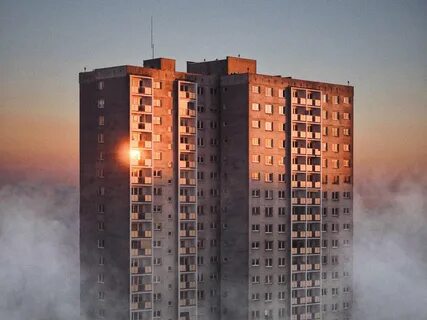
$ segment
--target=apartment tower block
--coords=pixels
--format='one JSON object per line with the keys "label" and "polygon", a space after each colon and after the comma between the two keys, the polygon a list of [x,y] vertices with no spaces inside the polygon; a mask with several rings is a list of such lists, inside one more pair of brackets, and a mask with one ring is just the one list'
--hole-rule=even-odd
{"label": "apartment tower block", "polygon": [[351,320],[352,299],[353,86],[300,80],[286,77],[257,74],[256,60],[228,57],[223,60],[203,62],[187,62],[187,72],[175,71],[175,60],[163,58],[145,60],[143,66],[118,66],[80,73],[80,213],[81,319],[146,320],[150,319],[179,320],[297,319]]}

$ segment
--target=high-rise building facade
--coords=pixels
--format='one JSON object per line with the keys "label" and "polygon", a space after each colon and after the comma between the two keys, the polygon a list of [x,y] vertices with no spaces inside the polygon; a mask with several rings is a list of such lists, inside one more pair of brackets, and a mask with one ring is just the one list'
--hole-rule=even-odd
{"label": "high-rise building facade", "polygon": [[229,57],[223,60],[187,64],[187,72],[176,72],[174,60],[162,58],[144,61],[144,67],[123,66],[100,69],[80,74],[80,179],[81,309],[82,319],[178,319],[182,320],[209,319],[351,319],[352,301],[352,204],[353,87],[349,86],[299,80],[286,77],[257,74],[255,60]]}

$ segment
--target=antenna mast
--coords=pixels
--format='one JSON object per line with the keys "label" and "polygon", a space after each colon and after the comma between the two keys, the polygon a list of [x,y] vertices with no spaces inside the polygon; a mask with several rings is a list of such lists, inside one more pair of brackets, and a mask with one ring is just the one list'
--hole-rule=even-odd
{"label": "antenna mast", "polygon": [[154,44],[153,29],[153,16],[151,16],[151,43],[152,55],[153,60],[154,58]]}

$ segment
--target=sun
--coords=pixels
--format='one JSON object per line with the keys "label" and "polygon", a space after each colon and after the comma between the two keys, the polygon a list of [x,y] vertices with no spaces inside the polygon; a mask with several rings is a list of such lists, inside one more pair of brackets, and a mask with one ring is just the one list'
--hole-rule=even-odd
{"label": "sun", "polygon": [[130,158],[133,160],[140,160],[141,158],[141,154],[139,150],[135,149],[131,149],[130,152]]}

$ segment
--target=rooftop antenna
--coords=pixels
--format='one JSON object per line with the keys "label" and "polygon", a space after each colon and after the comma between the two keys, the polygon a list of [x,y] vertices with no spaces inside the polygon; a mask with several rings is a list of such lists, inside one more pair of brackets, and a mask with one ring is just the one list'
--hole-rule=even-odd
{"label": "rooftop antenna", "polygon": [[152,55],[153,60],[154,58],[154,44],[153,29],[153,16],[151,16],[151,43]]}

